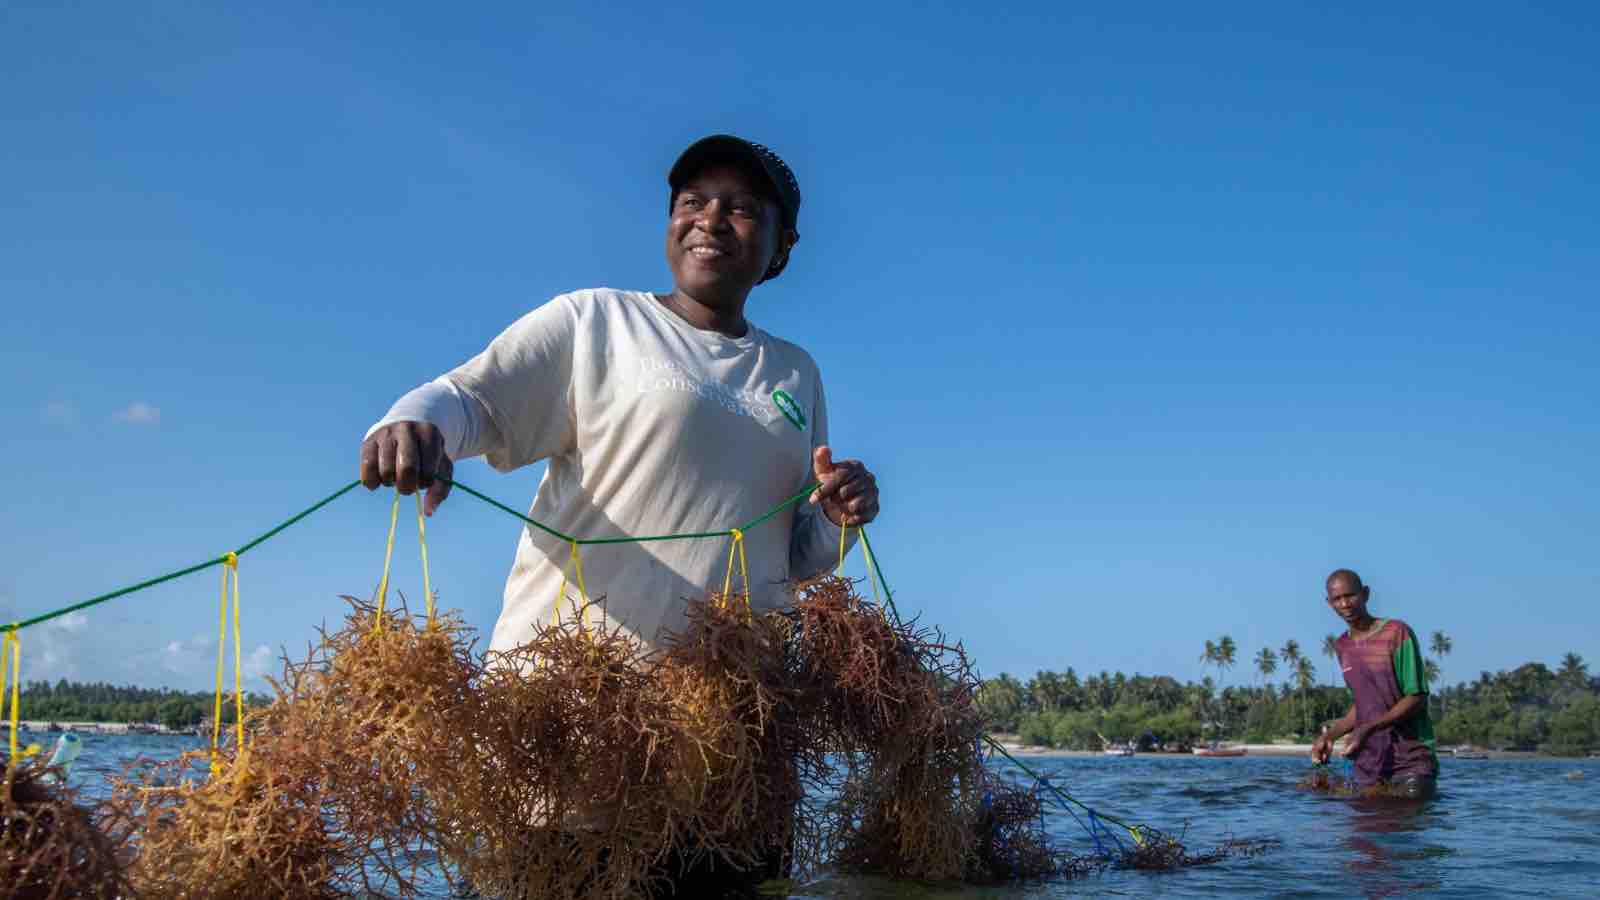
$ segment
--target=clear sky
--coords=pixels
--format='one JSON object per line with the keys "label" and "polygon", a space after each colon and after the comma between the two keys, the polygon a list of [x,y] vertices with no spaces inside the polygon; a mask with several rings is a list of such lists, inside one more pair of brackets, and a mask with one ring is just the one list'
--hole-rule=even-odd
{"label": "clear sky", "polygon": [[[746,4],[268,5],[92,3],[0,7],[0,407],[9,472],[0,527],[0,617],[24,617],[219,554],[355,476],[359,437],[399,394],[467,358],[522,312],[563,291],[596,286],[664,290],[665,170],[692,138],[727,130],[773,146],[793,165],[805,195],[794,262],[751,296],[751,320],[808,348],[823,367],[837,452],[865,459],[881,478],[884,513],[871,532],[900,604],[964,642],[986,675],[1074,667],[1199,677],[1203,640],[1230,633],[1240,645],[1240,682],[1256,649],[1294,638],[1314,649],[1339,624],[1320,600],[1325,573],[1354,566],[1374,585],[1374,610],[1452,635],[1449,680],[1576,651],[1600,665],[1600,566],[1595,549],[1600,246],[1600,17],[1592,4],[1452,4],[1347,14],[1322,4],[1116,5],[1069,16],[1056,3],[967,11],[916,4]],[[210,679],[218,576],[214,570],[24,633],[25,673],[200,688]],[[340,614],[339,594],[370,594],[380,565],[388,498],[361,492],[247,556],[242,567],[245,643],[257,669]],[[518,527],[505,515],[458,495],[430,523],[434,586],[477,627],[493,624]],[[501,476],[472,461],[458,477],[520,508],[532,498],[538,469]],[[401,531],[397,586],[419,596],[414,538]]]}

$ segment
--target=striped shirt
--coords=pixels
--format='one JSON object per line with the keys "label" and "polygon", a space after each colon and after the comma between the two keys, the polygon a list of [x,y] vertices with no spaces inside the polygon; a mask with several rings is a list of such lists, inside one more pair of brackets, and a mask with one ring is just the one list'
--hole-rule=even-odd
{"label": "striped shirt", "polygon": [[[1406,695],[1428,695],[1423,659],[1414,633],[1401,619],[1382,620],[1375,632],[1357,641],[1347,632],[1336,641],[1338,657],[1346,683],[1354,695],[1357,724],[1378,720]],[[1433,729],[1426,702],[1412,717],[1368,735],[1353,762],[1357,782],[1364,785],[1411,776],[1436,776],[1438,770]]]}

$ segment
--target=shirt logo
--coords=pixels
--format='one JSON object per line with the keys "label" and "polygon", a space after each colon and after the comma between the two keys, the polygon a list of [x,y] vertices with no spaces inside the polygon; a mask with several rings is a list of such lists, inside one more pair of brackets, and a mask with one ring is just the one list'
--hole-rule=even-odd
{"label": "shirt logo", "polygon": [[804,431],[806,424],[805,416],[799,406],[791,396],[784,389],[777,389],[772,394],[772,400],[774,404],[790,423],[799,431]]}

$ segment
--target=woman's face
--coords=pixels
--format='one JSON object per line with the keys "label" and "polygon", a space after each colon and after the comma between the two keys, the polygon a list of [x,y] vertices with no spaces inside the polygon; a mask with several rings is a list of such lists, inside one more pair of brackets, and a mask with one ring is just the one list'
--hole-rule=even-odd
{"label": "woman's face", "polygon": [[738,167],[714,165],[700,171],[681,186],[673,202],[666,238],[666,253],[677,290],[706,305],[721,306],[742,301],[765,274],[779,248],[781,225],[778,207],[760,191],[759,184]]}

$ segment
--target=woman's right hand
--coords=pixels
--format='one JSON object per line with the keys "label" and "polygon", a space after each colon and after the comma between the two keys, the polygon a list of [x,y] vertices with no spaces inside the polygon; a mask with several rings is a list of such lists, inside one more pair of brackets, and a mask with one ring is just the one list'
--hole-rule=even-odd
{"label": "woman's right hand", "polygon": [[420,488],[425,490],[424,513],[431,516],[450,493],[453,462],[445,452],[443,435],[437,427],[425,422],[404,421],[391,423],[375,430],[363,441],[360,451],[360,480],[371,491],[381,486],[394,486],[401,494],[410,495]]}

